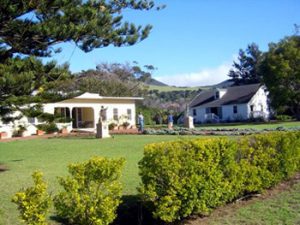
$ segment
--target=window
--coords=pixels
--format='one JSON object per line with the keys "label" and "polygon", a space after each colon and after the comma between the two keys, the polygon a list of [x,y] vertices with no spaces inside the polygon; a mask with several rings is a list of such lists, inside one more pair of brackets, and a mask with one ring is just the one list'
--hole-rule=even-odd
{"label": "window", "polygon": [[254,105],[250,105],[250,111],[253,112],[254,110]]}
{"label": "window", "polygon": [[236,114],[238,113],[238,110],[236,105],[234,106],[233,107],[233,113]]}
{"label": "window", "polygon": [[210,108],[206,108],[206,114],[211,113],[211,112]]}
{"label": "window", "polygon": [[118,110],[119,109],[115,108],[113,110],[113,119],[117,121],[118,121]]}
{"label": "window", "polygon": [[218,99],[220,98],[220,92],[218,90],[215,94],[215,98]]}
{"label": "window", "polygon": [[193,116],[197,116],[197,110],[195,109],[193,109]]}
{"label": "window", "polygon": [[68,108],[55,108],[54,111],[54,115],[59,117],[66,118],[70,118],[70,109]]}
{"label": "window", "polygon": [[127,109],[127,112],[128,120],[132,120],[132,110],[131,109]]}
{"label": "window", "polygon": [[28,119],[28,123],[35,124],[35,118],[31,117],[26,118]]}

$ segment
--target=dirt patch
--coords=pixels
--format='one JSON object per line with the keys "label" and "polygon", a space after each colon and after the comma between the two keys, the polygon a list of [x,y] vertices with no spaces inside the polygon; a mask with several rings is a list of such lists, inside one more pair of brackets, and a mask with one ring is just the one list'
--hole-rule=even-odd
{"label": "dirt patch", "polygon": [[7,171],[8,169],[5,165],[1,164],[0,165],[0,173],[3,172]]}
{"label": "dirt patch", "polygon": [[300,183],[300,173],[297,173],[294,177],[286,181],[281,183],[275,187],[265,191],[262,194],[250,196],[249,198],[239,199],[231,203],[213,210],[213,212],[207,217],[192,216],[192,217],[181,222],[180,225],[206,225],[210,224],[211,217],[212,218],[223,217],[229,214],[232,214],[242,207],[244,207],[252,204],[257,201],[268,199],[269,199],[278,194],[284,191],[291,189],[295,184]]}

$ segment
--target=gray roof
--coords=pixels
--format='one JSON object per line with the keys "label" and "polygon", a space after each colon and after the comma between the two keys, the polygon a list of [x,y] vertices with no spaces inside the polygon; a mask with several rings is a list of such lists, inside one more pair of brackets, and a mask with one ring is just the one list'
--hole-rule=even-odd
{"label": "gray roof", "polygon": [[198,96],[194,98],[190,104],[190,107],[199,107],[197,106],[206,107],[219,107],[223,105],[241,104],[248,103],[258,90],[260,88],[261,84],[253,84],[249,85],[235,86],[226,88],[226,92],[221,98],[217,99],[215,99],[215,91],[217,90],[210,90],[201,92]]}

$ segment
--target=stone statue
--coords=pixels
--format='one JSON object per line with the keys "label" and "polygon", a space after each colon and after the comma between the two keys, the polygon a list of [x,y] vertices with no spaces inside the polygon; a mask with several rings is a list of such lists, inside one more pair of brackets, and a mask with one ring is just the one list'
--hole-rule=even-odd
{"label": "stone statue", "polygon": [[107,111],[107,106],[105,109],[104,106],[101,106],[101,109],[99,115],[99,122],[98,120],[99,123],[102,122],[106,121],[107,117],[106,119]]}
{"label": "stone statue", "polygon": [[106,138],[110,137],[108,128],[108,124],[106,123],[105,123],[107,119],[107,106],[105,109],[104,106],[101,106],[101,108],[99,114],[99,119],[98,124],[96,124],[97,129],[96,130],[96,138]]}

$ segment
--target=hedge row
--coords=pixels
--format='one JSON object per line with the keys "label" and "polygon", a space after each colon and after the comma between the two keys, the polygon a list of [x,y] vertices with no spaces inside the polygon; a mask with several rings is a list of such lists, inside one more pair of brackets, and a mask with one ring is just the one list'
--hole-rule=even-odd
{"label": "hedge row", "polygon": [[300,170],[300,131],[296,132],[276,132],[243,137],[237,140],[226,138],[184,140],[162,143],[152,144],[145,146],[144,156],[139,164],[142,181],[142,185],[139,189],[145,201],[155,217],[167,222],[179,220],[193,214],[199,214],[203,215],[207,214],[214,208],[232,201],[243,196],[253,193],[257,193],[273,186],[279,182],[290,177]]}

